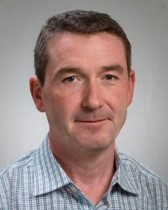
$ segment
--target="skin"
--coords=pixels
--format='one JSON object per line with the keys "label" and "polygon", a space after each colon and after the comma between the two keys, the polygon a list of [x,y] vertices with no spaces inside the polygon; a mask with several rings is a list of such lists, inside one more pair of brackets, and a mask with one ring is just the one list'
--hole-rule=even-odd
{"label": "skin", "polygon": [[49,123],[49,133],[50,145],[52,152],[66,172],[81,190],[85,193],[86,197],[96,205],[108,188],[115,170],[114,158],[115,140],[126,119],[127,109],[132,101],[135,79],[135,75],[133,69],[128,76],[128,73],[125,52],[123,43],[118,37],[104,32],[91,35],[80,35],[69,33],[57,34],[48,42],[49,60],[46,69],[46,76],[44,85],[42,87],[39,81],[35,76],[30,79],[30,87],[31,93],[37,108],[41,112],[45,112]]}

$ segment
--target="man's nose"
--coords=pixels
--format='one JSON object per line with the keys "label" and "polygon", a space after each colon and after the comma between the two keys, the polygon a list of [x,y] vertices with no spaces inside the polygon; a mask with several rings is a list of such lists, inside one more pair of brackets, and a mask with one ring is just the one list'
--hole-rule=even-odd
{"label": "man's nose", "polygon": [[103,105],[103,98],[100,86],[99,86],[100,84],[95,83],[97,82],[89,82],[91,83],[87,84],[84,90],[83,96],[82,107],[86,109],[91,111],[101,108]]}

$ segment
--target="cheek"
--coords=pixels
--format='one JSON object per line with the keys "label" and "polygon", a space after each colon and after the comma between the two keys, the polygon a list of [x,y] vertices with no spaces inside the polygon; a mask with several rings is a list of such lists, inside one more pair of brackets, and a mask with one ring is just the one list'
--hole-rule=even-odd
{"label": "cheek", "polygon": [[68,95],[60,94],[56,94],[52,95],[48,101],[49,101],[50,113],[50,115],[53,115],[52,118],[56,118],[53,120],[65,121],[69,119],[73,118],[73,117],[79,108],[80,104],[79,96],[75,94]]}
{"label": "cheek", "polygon": [[113,87],[108,94],[106,99],[109,103],[109,105],[113,108],[111,109],[117,110],[115,111],[122,109],[120,110],[127,108],[128,100],[128,96],[127,87],[117,87],[114,89]]}

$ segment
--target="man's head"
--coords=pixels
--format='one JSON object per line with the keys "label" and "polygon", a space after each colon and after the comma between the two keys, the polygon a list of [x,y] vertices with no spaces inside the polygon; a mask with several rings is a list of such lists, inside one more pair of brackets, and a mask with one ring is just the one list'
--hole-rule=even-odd
{"label": "man's head", "polygon": [[47,25],[42,30],[35,49],[36,71],[37,76],[30,78],[30,87],[33,98],[37,108],[41,112],[45,112],[49,123],[49,132],[50,144],[53,152],[57,151],[53,148],[63,149],[64,153],[69,152],[74,154],[89,151],[95,152],[110,151],[114,145],[115,140],[126,119],[127,109],[132,100],[134,85],[134,72],[130,68],[130,45],[125,34],[119,25],[108,16],[100,13],[93,12],[73,11],[49,19]]}
{"label": "man's head", "polygon": [[106,32],[116,36],[120,38],[124,45],[127,64],[128,74],[131,69],[131,46],[129,41],[125,33],[119,24],[109,16],[107,14],[91,11],[75,10],[56,15],[48,19],[45,26],[44,25],[39,35],[35,48],[34,52],[35,68],[36,74],[42,86],[45,80],[45,74],[46,66],[49,60],[48,45],[49,40],[57,33],[62,33],[68,32],[81,35],[89,35],[98,33],[102,32]]}

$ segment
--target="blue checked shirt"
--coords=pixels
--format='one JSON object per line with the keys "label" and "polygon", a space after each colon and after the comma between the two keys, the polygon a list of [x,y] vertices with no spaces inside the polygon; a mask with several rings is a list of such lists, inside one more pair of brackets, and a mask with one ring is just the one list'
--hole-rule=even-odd
{"label": "blue checked shirt", "polygon": [[80,190],[66,174],[52,154],[49,147],[48,138],[46,138],[40,148],[22,157],[5,169],[0,172],[0,209],[7,210],[102,210],[106,209],[111,210],[168,210],[168,187],[158,176],[129,157],[123,154],[117,154],[116,162],[117,168],[115,175],[114,175],[109,189],[96,206],[91,203]]}

